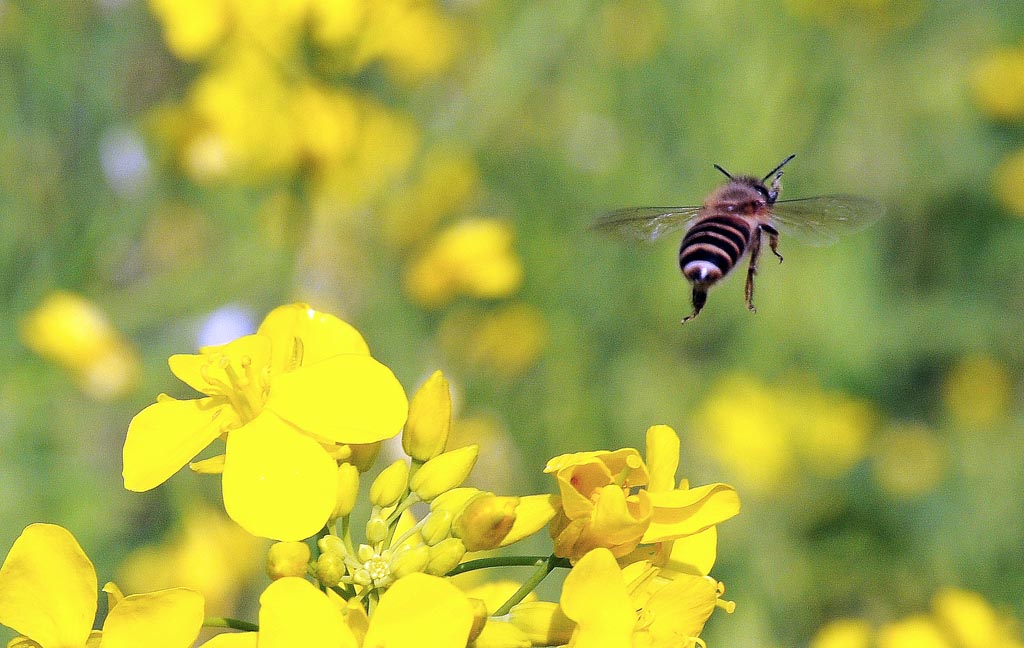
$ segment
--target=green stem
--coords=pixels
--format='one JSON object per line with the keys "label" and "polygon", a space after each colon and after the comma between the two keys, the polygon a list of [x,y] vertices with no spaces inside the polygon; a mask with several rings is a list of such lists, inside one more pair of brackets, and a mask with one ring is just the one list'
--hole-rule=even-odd
{"label": "green stem", "polygon": [[568,565],[568,560],[557,558],[552,554],[541,562],[531,577],[499,608],[494,612],[493,616],[498,617],[506,615],[514,606],[520,602],[542,582],[545,577],[558,566]]}
{"label": "green stem", "polygon": [[496,567],[519,566],[540,566],[553,561],[552,569],[556,567],[572,567],[568,560],[551,556],[497,556],[468,561],[461,563],[445,575],[449,577],[475,570]]}
{"label": "green stem", "polygon": [[259,630],[259,626],[253,623],[236,619],[224,617],[211,617],[204,619],[203,627],[226,628],[251,632],[255,632]]}

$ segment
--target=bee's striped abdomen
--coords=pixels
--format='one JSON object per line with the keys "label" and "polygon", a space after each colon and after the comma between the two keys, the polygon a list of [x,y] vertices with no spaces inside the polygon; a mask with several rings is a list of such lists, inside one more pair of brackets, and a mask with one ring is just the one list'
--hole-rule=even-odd
{"label": "bee's striped abdomen", "polygon": [[748,246],[752,232],[752,227],[748,221],[738,217],[720,215],[706,218],[695,223],[685,235],[680,246],[679,259],[680,268],[689,281],[696,283],[710,284],[720,279],[733,268]]}

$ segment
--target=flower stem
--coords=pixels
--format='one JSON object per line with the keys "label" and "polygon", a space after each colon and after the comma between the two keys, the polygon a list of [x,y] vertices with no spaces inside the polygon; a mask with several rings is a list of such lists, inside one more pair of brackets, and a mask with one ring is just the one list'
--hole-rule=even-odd
{"label": "flower stem", "polygon": [[568,568],[572,566],[567,559],[559,558],[552,556],[498,556],[494,557],[472,560],[461,563],[445,575],[449,577],[475,570],[496,567],[519,566],[542,566],[550,562],[552,563],[551,569],[558,567]]}
{"label": "flower stem", "polygon": [[568,560],[558,558],[553,555],[542,559],[543,562],[537,561],[538,566],[533,575],[527,580],[523,584],[503,605],[494,612],[493,616],[499,617],[508,613],[512,607],[520,602],[543,581],[546,576],[558,566],[568,566]]}
{"label": "flower stem", "polygon": [[259,626],[253,623],[236,619],[224,617],[207,617],[203,623],[203,627],[226,628],[245,631],[254,632],[259,630]]}

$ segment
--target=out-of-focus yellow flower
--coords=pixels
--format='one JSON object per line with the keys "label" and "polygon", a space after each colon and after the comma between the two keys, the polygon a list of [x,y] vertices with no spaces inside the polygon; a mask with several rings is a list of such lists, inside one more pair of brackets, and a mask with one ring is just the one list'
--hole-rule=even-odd
{"label": "out-of-focus yellow flower", "polygon": [[353,62],[358,69],[376,60],[382,60],[397,79],[415,82],[423,77],[443,71],[453,59],[460,44],[459,35],[450,21],[445,19],[434,5],[416,0],[401,0],[388,2],[367,2],[366,18],[357,40]]}
{"label": "out-of-focus yellow flower", "polygon": [[923,615],[916,615],[894,622],[882,625],[877,632],[877,648],[955,648],[949,640],[938,625],[930,617]]}
{"label": "out-of-focus yellow flower", "polygon": [[181,530],[160,545],[141,548],[131,553],[122,563],[118,571],[118,580],[128,591],[140,591],[153,588],[187,587],[203,594],[208,612],[212,614],[227,614],[236,609],[238,598],[248,581],[258,573],[258,561],[267,544],[243,530],[220,513],[204,505],[192,506],[185,512]]}
{"label": "out-of-focus yellow flower", "polygon": [[412,299],[425,307],[434,308],[444,306],[460,295],[489,299],[506,297],[517,291],[522,280],[522,266],[513,249],[513,233],[511,227],[503,221],[484,219],[473,219],[461,222],[442,232],[427,251],[407,269],[405,276],[405,289]]}
{"label": "out-of-focus yellow flower", "polygon": [[519,302],[510,304],[491,312],[482,313],[474,310],[456,311],[445,318],[439,335],[444,348],[456,362],[464,363],[466,369],[510,380],[520,376],[536,363],[546,347],[548,339],[548,325],[539,309],[529,304]]}
{"label": "out-of-focus yellow flower", "polygon": [[150,0],[149,6],[164,27],[164,37],[172,53],[183,60],[194,61],[206,56],[211,50],[226,34],[228,27],[229,0]]}
{"label": "out-of-focus yellow flower", "polygon": [[1024,646],[1018,634],[1018,625],[1014,620],[1003,617],[978,593],[955,588],[946,588],[936,593],[932,601],[933,612],[940,625],[950,634],[958,648],[1020,648]]}
{"label": "out-of-focus yellow flower", "polygon": [[281,540],[299,540],[313,535],[326,523],[337,503],[337,463],[328,450],[340,445],[373,443],[397,435],[407,416],[407,401],[403,389],[389,369],[372,358],[360,334],[347,323],[298,303],[273,310],[255,333],[221,346],[201,349],[198,355],[173,355],[169,363],[176,376],[206,396],[195,400],[177,400],[164,396],[132,419],[124,447],[124,479],[127,490],[146,491],[162,483],[216,438],[225,434],[227,443],[223,468],[223,491],[226,512],[251,534]]}
{"label": "out-of-focus yellow flower", "polygon": [[904,424],[893,426],[884,431],[873,445],[873,472],[876,481],[884,491],[897,498],[904,499],[913,498],[933,491],[946,474],[948,460],[944,445],[937,439],[934,431],[921,424]]}
{"label": "out-of-focus yellow flower", "polygon": [[1024,184],[1024,148],[1012,153],[1002,160],[994,170],[992,181],[994,194],[1000,203],[1016,215],[1024,217],[1024,196],[1019,188]]}
{"label": "out-of-focus yellow flower", "polygon": [[1024,118],[1024,48],[1016,47],[1004,47],[988,53],[976,64],[971,77],[971,83],[975,101],[983,112],[992,118],[1009,121]]}
{"label": "out-of-focus yellow flower", "polygon": [[583,452],[555,457],[548,462],[544,472],[555,474],[559,489],[561,510],[552,522],[550,532],[555,541],[554,554],[576,560],[596,547],[608,548],[617,559],[629,555],[641,544],[662,546],[670,552],[672,541],[701,533],[739,513],[739,500],[733,488],[722,483],[691,489],[685,481],[676,488],[674,474],[678,461],[678,437],[669,426],[653,426],[647,434],[647,455],[651,471],[635,449],[627,448],[616,451]]}
{"label": "out-of-focus yellow flower", "polygon": [[944,403],[953,417],[958,423],[973,426],[982,426],[991,424],[1006,415],[1011,397],[1012,381],[1008,371],[1003,364],[990,356],[978,355],[963,358],[951,369],[944,382],[942,393]]}
{"label": "out-of-focus yellow flower", "polygon": [[103,590],[111,592],[111,605],[101,631],[92,631],[97,605],[97,577],[92,564],[70,532],[58,525],[34,524],[26,528],[15,542],[0,569],[0,622],[24,635],[12,641],[12,645],[72,648],[98,647],[101,643],[111,646],[152,646],[156,648],[187,648],[193,645],[203,622],[204,602],[201,594],[184,588],[169,589],[125,597],[111,582]]}
{"label": "out-of-focus yellow flower", "polygon": [[20,333],[24,342],[30,349],[44,358],[60,365],[70,372],[81,389],[92,397],[105,400],[121,396],[137,384],[140,368],[138,353],[112,325],[101,309],[81,296],[70,292],[58,291],[47,295],[36,308],[25,316],[20,323]]}
{"label": "out-of-focus yellow flower", "polygon": [[479,188],[479,171],[475,162],[467,152],[444,149],[435,149],[426,152],[416,177],[394,195],[383,208],[384,225],[388,240],[398,247],[404,248],[425,238],[438,224],[445,215],[466,209]]}
{"label": "out-of-focus yellow flower", "polygon": [[711,578],[700,576],[688,576],[665,579],[658,578],[658,570],[642,563],[635,563],[621,570],[610,551],[596,548],[581,558],[567,576],[563,588],[560,605],[566,617],[576,622],[577,626],[568,645],[583,648],[619,648],[626,646],[649,648],[691,648],[701,643],[699,635],[708,619],[718,604],[718,586]]}
{"label": "out-of-focus yellow flower", "polygon": [[749,376],[733,374],[718,381],[698,414],[696,426],[703,431],[698,437],[717,460],[727,467],[747,486],[763,493],[772,492],[792,480],[799,468],[805,468],[818,475],[828,478],[839,477],[867,455],[869,435],[875,424],[876,414],[866,402],[835,392],[827,392],[807,381],[796,381],[768,386]]}
{"label": "out-of-focus yellow flower", "polygon": [[810,643],[810,648],[871,648],[873,633],[873,629],[869,623],[861,619],[838,619],[827,624],[818,631]]}

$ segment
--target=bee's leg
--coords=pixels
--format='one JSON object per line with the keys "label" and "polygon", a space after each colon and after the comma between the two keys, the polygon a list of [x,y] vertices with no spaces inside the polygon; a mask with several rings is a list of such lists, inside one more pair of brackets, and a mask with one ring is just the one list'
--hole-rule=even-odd
{"label": "bee's leg", "polygon": [[757,265],[761,244],[761,230],[759,226],[754,231],[750,247],[750,258],[745,288],[745,294],[746,304],[749,310],[756,313],[756,309],[752,301],[754,288],[754,277],[757,272]]}
{"label": "bee's leg", "polygon": [[692,301],[694,309],[693,313],[685,317],[681,322],[684,324],[688,321],[696,317],[702,309],[706,302],[708,290],[707,287],[699,284],[694,284],[692,296]]}
{"label": "bee's leg", "polygon": [[769,241],[770,249],[779,260],[781,264],[783,261],[783,256],[778,252],[777,248],[779,240],[779,232],[773,227],[767,224],[763,224],[759,226],[761,230],[768,233],[769,237]]}

